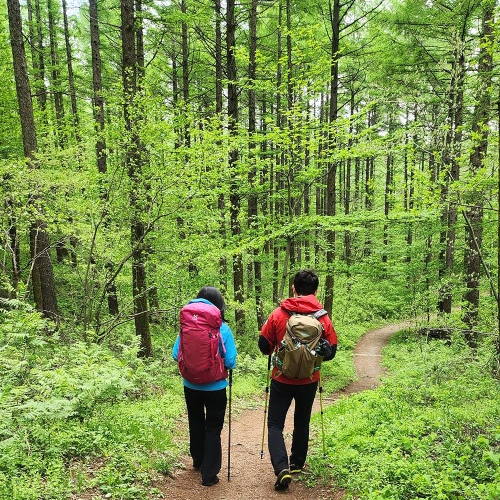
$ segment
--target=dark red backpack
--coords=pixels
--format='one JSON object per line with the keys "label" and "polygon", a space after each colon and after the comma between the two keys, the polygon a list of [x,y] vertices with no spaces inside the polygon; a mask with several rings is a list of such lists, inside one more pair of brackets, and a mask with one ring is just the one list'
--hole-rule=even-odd
{"label": "dark red backpack", "polygon": [[178,364],[181,375],[190,382],[196,384],[203,384],[227,378],[228,372],[224,365],[224,360],[220,353],[220,348],[225,354],[225,348],[220,332],[222,321],[220,310],[216,306],[202,302],[191,302],[182,308],[180,314],[180,339],[178,359]]}

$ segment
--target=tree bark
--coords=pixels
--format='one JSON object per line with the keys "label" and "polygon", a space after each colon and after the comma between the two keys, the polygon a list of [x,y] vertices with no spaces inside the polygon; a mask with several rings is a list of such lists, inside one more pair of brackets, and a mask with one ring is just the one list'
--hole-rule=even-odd
{"label": "tree bark", "polygon": [[[235,0],[227,0],[226,23],[227,76],[228,80],[228,124],[230,136],[236,137],[238,133],[237,129],[239,117],[238,114],[238,91],[236,83],[237,73],[236,74],[235,40],[236,25],[235,10]],[[241,253],[237,253],[233,258],[233,276],[234,298],[236,306],[235,314],[236,326],[236,333],[243,334],[245,330],[245,312],[243,307],[244,297],[244,282],[243,259]],[[239,219],[240,207],[241,202],[238,182],[232,181],[231,185],[230,204],[230,211],[231,231],[232,235],[236,237],[240,235],[241,231]],[[229,168],[230,172],[235,172],[237,168],[238,158],[238,151],[236,147],[232,147],[229,153]]]}
{"label": "tree bark", "polygon": [[[181,11],[183,15],[181,26],[181,37],[182,41],[181,45],[182,49],[182,82],[183,108],[186,109],[189,101],[189,58],[188,35],[187,22],[186,24],[185,17],[187,10],[187,8],[185,0],[181,0]],[[183,144],[188,148],[190,144],[190,131],[187,122],[184,127]]]}
{"label": "tree bark", "polygon": [[72,59],[72,53],[69,34],[69,27],[67,13],[67,0],[62,0],[62,8],[63,18],[64,34],[66,55],[68,76],[68,81],[70,97],[72,115],[73,127],[76,140],[79,143],[81,139],[79,132],[79,121],[75,86]]}
{"label": "tree bark", "polygon": [[440,279],[444,280],[439,291],[438,308],[440,312],[450,314],[452,307],[452,285],[449,280],[454,268],[456,235],[457,211],[456,203],[448,200],[449,183],[459,181],[460,167],[458,160],[460,152],[462,138],[463,106],[463,99],[465,70],[464,38],[456,41],[448,101],[448,123],[449,127],[445,139],[445,144],[443,154],[443,165],[445,177],[443,181],[441,196],[443,203],[442,221],[444,226],[440,237],[442,248],[440,254],[441,266],[439,272]]}
{"label": "tree bark", "polygon": [[[140,340],[140,346],[138,354],[141,357],[151,357],[153,353],[149,323],[146,271],[145,259],[146,255],[144,238],[146,234],[141,211],[140,195],[142,188],[143,149],[137,128],[138,124],[132,121],[131,114],[137,89],[137,70],[136,31],[134,9],[134,0],[121,0],[121,7],[122,69],[122,74],[124,93],[124,114],[126,130],[130,138],[127,145],[126,164],[131,182],[130,197],[130,203],[132,210],[131,233],[132,259],[132,277],[134,312],[135,331]],[[138,120],[137,116],[134,121]]]}
{"label": "tree bark", "polygon": [[[473,188],[466,194],[466,217],[470,223],[466,225],[465,244],[466,292],[464,297],[465,307],[464,321],[468,327],[467,342],[472,347],[477,347],[477,336],[473,331],[478,321],[481,260],[482,230],[484,195],[481,189]],[[483,15],[481,43],[479,55],[478,74],[480,81],[473,118],[472,129],[472,134],[474,145],[470,158],[471,175],[477,174],[482,167],[487,152],[489,129],[487,125],[490,117],[492,74],[493,63],[491,48],[493,44],[493,7],[491,1],[485,8]]]}
{"label": "tree bark", "polygon": [[45,68],[44,55],[43,36],[41,26],[41,18],[39,0],[34,0],[35,9],[34,10],[35,17],[33,20],[33,0],[29,0],[27,3],[28,11],[30,42],[32,57],[32,63],[35,86],[35,92],[37,100],[41,110],[45,114],[47,98],[47,90],[45,84]]}
{"label": "tree bark", "polygon": [[[98,5],[97,0],[89,0],[89,14],[92,67],[92,78],[93,92],[92,96],[94,127],[96,133],[95,146],[95,150],[97,169],[100,175],[100,182],[103,176],[107,171],[107,158],[105,132],[105,110],[104,101],[102,93],[103,89],[102,84],[102,66],[100,46],[99,19]],[[108,309],[109,314],[115,316],[119,314],[119,303],[116,285],[113,279],[107,283],[106,289]],[[114,271],[114,262],[106,262],[105,268],[109,276],[112,276]],[[101,189],[100,194],[101,199],[105,204],[108,199],[108,194],[107,190]],[[107,214],[105,214],[106,219],[104,223],[107,226]]]}
{"label": "tree bark", "polygon": [[[257,64],[256,60],[257,42],[257,20],[258,0],[251,0],[249,31],[250,38],[248,74],[250,87],[248,93],[248,104],[249,120],[248,131],[250,140],[249,143],[249,155],[250,167],[248,175],[248,180],[250,187],[250,192],[248,200],[248,224],[250,231],[257,232],[259,228],[258,219],[258,197],[254,190],[258,181],[258,174],[256,166],[256,145],[253,138],[256,132],[256,93],[255,89]],[[262,265],[259,259],[260,249],[254,249],[252,265],[257,323],[259,330],[265,322],[262,297]]]}
{"label": "tree bark", "polygon": [[[22,29],[21,10],[18,0],[8,0],[8,11],[10,35],[17,95],[23,140],[24,155],[28,160],[31,168],[37,168],[35,156],[37,151],[37,140],[31,94]],[[30,247],[32,259],[32,277],[34,297],[37,309],[46,317],[57,320],[58,316],[57,298],[50,252],[50,243],[43,220],[41,206],[35,198],[36,220],[31,224],[30,233]]]}
{"label": "tree bark", "polygon": [[[215,22],[214,21],[215,41],[215,54],[214,58],[215,68],[215,112],[218,118],[221,119],[223,110],[223,45],[221,24],[222,22],[221,0],[214,0]],[[219,234],[224,243],[226,240],[226,219],[225,215],[226,209],[226,203],[224,193],[220,193],[218,199],[218,208],[220,215],[220,223]],[[227,259],[223,254],[219,259],[219,266],[220,286],[222,291],[225,292],[228,286],[227,277],[228,268]]]}
{"label": "tree bark", "polygon": [[105,128],[104,105],[104,100],[102,94],[102,67],[100,49],[99,20],[97,0],[89,0],[90,36],[92,60],[93,92],[93,96],[92,100],[93,106],[94,125],[97,137],[96,138],[95,147],[98,172],[104,174],[107,170],[107,163],[106,142],[104,132]]}
{"label": "tree bark", "polygon": [[[329,117],[328,150],[334,149],[336,146],[332,130],[338,116],[338,97],[339,75],[339,64],[338,64],[340,41],[340,0],[333,0],[333,6],[331,0],[329,0],[331,35],[331,49],[330,58],[331,62],[330,79],[330,96]],[[325,291],[324,306],[331,317],[333,309],[335,250],[336,234],[335,230],[329,229],[326,236],[327,242],[327,250],[326,255],[327,271],[325,283]],[[326,215],[333,218],[336,214],[336,178],[338,165],[335,160],[328,163],[327,184],[327,196]]]}
{"label": "tree bark", "polygon": [[56,30],[56,23],[54,17],[54,12],[55,8],[51,0],[47,0],[49,35],[50,50],[51,70],[51,88],[54,101],[54,105],[57,128],[57,145],[62,149],[66,143],[66,131],[64,125],[64,108],[63,101],[62,84],[60,76],[59,59]]}
{"label": "tree bark", "polygon": [[[283,78],[282,64],[283,50],[283,9],[282,0],[279,0],[278,5],[277,51],[276,84],[276,105],[275,109],[276,119],[276,125],[279,130],[282,126],[283,122],[282,103],[282,95],[281,90]],[[271,163],[269,175],[269,183],[270,187],[269,196],[271,201],[270,206],[270,219],[273,220],[282,214],[281,202],[277,199],[273,201],[273,194],[280,189],[280,178],[279,167],[282,162],[282,154],[278,151],[274,156],[274,163]],[[280,284],[279,277],[279,262],[280,248],[277,241],[272,241],[273,263],[273,301],[276,305],[283,298],[280,294],[279,288]]]}

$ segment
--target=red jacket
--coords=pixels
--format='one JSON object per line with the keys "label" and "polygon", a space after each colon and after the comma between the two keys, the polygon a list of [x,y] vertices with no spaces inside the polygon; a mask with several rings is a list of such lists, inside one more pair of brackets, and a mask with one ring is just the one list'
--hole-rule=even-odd
{"label": "red jacket", "polygon": [[[322,304],[318,300],[314,294],[304,296],[288,298],[282,301],[279,307],[273,311],[262,328],[260,335],[266,339],[269,344],[272,353],[281,342],[285,334],[286,329],[286,325],[290,315],[287,311],[291,311],[303,313],[310,313],[315,312],[323,308]],[[322,337],[326,339],[330,345],[337,346],[337,336],[331,321],[328,315],[323,315],[319,319],[323,326],[324,330]],[[272,378],[280,382],[289,384],[302,385],[311,383],[319,380],[319,371],[314,372],[312,380],[310,378],[294,380],[287,377],[281,374],[277,375],[278,369],[275,367],[272,372]]]}

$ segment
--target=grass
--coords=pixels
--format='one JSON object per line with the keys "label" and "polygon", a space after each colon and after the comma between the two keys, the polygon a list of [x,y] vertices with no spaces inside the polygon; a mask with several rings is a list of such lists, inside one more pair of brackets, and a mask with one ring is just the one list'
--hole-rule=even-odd
{"label": "grass", "polygon": [[351,492],[349,498],[407,500],[420,498],[437,499],[471,499],[491,500],[500,498],[500,415],[499,382],[485,370],[488,360],[488,350],[475,353],[470,351],[459,338],[450,343],[443,341],[424,342],[414,334],[402,333],[394,336],[385,352],[385,360],[392,376],[378,389],[353,396],[326,410],[325,415],[328,456],[326,461],[333,466],[326,469],[317,446],[311,460],[313,470],[327,482],[333,482]]}

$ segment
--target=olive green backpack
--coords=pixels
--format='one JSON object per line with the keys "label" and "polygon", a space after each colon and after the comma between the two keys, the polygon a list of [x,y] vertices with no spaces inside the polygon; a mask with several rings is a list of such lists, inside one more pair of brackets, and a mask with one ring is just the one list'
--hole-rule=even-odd
{"label": "olive green backpack", "polygon": [[307,314],[290,311],[286,311],[291,315],[288,320],[284,337],[274,356],[274,364],[278,369],[278,373],[294,380],[308,378],[312,378],[314,372],[320,369],[323,357],[316,354],[315,349],[324,331],[323,326],[319,320],[320,317],[327,314],[326,310],[322,309],[316,312]]}

